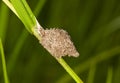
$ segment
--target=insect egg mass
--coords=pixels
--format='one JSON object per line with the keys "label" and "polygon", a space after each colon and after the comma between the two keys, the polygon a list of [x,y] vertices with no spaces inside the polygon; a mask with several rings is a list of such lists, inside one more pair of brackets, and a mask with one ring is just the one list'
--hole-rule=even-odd
{"label": "insect egg mass", "polygon": [[79,54],[76,49],[73,43],[70,39],[70,37],[66,31],[62,29],[58,29],[52,28],[54,29],[49,29],[43,30],[45,29],[40,29],[41,36],[40,34],[41,38],[40,43],[42,44],[44,48],[48,50],[50,54],[51,52],[52,56],[59,58],[63,56],[68,56],[66,55],[76,57],[80,56],[79,55]]}

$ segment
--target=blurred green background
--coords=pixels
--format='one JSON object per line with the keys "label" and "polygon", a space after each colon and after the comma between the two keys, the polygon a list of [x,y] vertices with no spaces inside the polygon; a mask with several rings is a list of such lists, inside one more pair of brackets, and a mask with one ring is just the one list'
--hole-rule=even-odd
{"label": "blurred green background", "polygon": [[[81,78],[84,82],[85,83],[119,83],[120,81],[120,0],[27,0],[28,3],[39,21],[44,28],[60,28],[64,29],[68,31],[71,37],[71,38],[80,54],[81,55],[77,58],[69,57],[63,57],[66,61]],[[75,83],[74,81],[66,72],[54,58],[41,46],[36,38],[27,31],[21,21],[8,9],[2,1],[0,1],[0,36],[2,39],[4,46],[6,60],[8,73],[9,78],[11,83]],[[0,59],[0,83],[4,83],[3,80],[3,73],[2,69],[1,56]]]}

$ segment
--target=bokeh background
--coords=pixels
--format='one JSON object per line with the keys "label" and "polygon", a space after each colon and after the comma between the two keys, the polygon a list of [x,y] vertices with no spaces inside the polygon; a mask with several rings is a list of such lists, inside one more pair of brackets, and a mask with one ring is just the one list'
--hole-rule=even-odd
{"label": "bokeh background", "polygon": [[[61,28],[66,30],[71,36],[71,38],[80,54],[81,55],[77,58],[69,57],[64,57],[65,60],[81,78],[84,82],[85,83],[120,83],[120,0],[27,0],[27,1],[40,23],[44,28]],[[17,18],[13,12],[8,9],[2,1],[0,1],[0,36],[2,39],[4,45],[5,55],[7,66],[8,75],[11,83],[75,83],[74,81],[55,59],[41,46],[36,38],[27,31],[21,21]],[[1,56],[0,59],[0,83],[4,83],[3,80],[3,73],[2,69]]]}

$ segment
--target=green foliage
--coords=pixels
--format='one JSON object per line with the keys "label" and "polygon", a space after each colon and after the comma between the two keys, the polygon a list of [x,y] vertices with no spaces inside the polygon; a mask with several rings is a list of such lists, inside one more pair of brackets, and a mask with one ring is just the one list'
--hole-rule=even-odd
{"label": "green foliage", "polygon": [[[71,36],[71,38],[76,46],[81,55],[77,58],[71,58],[65,57],[65,59],[75,71],[82,78],[85,83],[119,83],[120,81],[120,55],[120,18],[120,1],[118,0],[38,0],[27,0],[32,10],[36,14],[37,18],[43,27],[51,28],[55,27],[62,28],[68,31]],[[2,1],[0,1],[0,37],[2,38],[4,46],[6,57],[6,61],[8,72],[8,73],[11,83],[67,83],[74,83],[71,79],[71,77],[64,71],[47,51],[45,51],[41,45],[40,46],[37,40],[25,30],[23,25],[13,13],[14,12],[9,12],[8,8],[4,5]],[[1,83],[3,79],[2,68],[1,63],[0,65],[0,83]],[[37,5],[36,7],[36,4],[40,4],[39,6]],[[10,0],[13,1],[15,0]]]}

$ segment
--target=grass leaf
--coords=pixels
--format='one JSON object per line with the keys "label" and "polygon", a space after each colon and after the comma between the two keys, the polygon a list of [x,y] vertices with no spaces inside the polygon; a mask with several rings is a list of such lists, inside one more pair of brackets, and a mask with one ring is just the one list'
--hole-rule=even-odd
{"label": "grass leaf", "polygon": [[0,51],[2,62],[3,70],[3,74],[5,83],[9,83],[7,72],[6,65],[4,52],[2,42],[1,37],[0,39]]}

